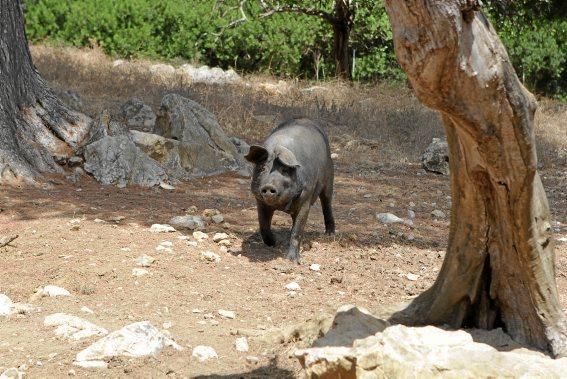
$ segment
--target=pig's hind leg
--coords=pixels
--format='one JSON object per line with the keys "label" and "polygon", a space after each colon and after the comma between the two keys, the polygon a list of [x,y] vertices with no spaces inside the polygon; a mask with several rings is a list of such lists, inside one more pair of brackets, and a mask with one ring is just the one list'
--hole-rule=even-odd
{"label": "pig's hind leg", "polygon": [[321,193],[319,196],[321,203],[324,218],[325,228],[325,233],[330,235],[335,233],[335,223],[333,215],[331,203],[332,201],[333,190],[332,181]]}
{"label": "pig's hind leg", "polygon": [[262,203],[258,201],[257,203],[257,207],[259,223],[261,236],[264,243],[269,246],[275,246],[275,238],[271,230],[271,226],[272,218],[274,213],[274,209],[269,207]]}

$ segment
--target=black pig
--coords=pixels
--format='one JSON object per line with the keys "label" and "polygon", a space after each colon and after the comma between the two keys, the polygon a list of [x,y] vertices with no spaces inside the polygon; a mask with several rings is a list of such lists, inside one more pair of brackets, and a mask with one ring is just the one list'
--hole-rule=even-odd
{"label": "black pig", "polygon": [[263,146],[252,145],[245,158],[255,164],[252,180],[251,190],[256,198],[261,237],[267,246],[275,246],[275,239],[271,229],[271,222],[275,210],[284,211],[292,216],[293,224],[287,258],[293,261],[299,262],[299,253],[302,235],[311,205],[320,197],[324,218],[326,234],[335,233],[335,225],[331,207],[334,174],[328,139],[322,128],[313,121],[306,119],[295,119],[283,123],[274,129],[265,141]]}

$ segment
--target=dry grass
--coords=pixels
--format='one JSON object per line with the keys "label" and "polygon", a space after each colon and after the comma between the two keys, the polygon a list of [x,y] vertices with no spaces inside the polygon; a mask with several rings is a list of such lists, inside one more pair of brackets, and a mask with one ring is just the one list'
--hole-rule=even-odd
{"label": "dry grass", "polygon": [[[57,89],[75,91],[81,96],[83,104],[81,111],[93,117],[106,108],[116,117],[120,117],[120,106],[131,97],[138,97],[157,111],[164,94],[175,92],[199,102],[215,114],[226,133],[243,138],[249,142],[259,142],[279,120],[294,116],[303,116],[318,120],[327,128],[335,151],[339,151],[351,161],[367,162],[364,152],[372,148],[382,162],[418,161],[420,156],[433,137],[442,136],[443,132],[440,119],[436,113],[422,106],[408,88],[379,85],[346,84],[339,82],[314,83],[293,81],[279,81],[271,77],[260,76],[246,77],[243,84],[226,86],[193,84],[181,75],[157,77],[148,73],[148,67],[155,62],[139,60],[129,62],[119,67],[113,67],[112,60],[97,49],[80,50],[71,48],[32,46],[31,51],[36,65],[44,77]],[[539,148],[540,162],[543,166],[567,165],[567,106],[546,100],[538,111],[536,133]]]}

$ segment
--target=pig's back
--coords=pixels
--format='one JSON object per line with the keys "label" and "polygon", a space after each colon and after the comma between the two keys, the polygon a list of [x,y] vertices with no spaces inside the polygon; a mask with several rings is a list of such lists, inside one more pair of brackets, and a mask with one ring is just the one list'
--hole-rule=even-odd
{"label": "pig's back", "polygon": [[271,151],[277,145],[281,145],[292,151],[301,165],[303,173],[308,177],[304,178],[309,181],[324,182],[330,174],[332,176],[332,162],[330,156],[330,151],[328,138],[323,130],[318,124],[311,120],[307,119],[295,119],[283,123],[274,129],[266,141],[266,147]]}

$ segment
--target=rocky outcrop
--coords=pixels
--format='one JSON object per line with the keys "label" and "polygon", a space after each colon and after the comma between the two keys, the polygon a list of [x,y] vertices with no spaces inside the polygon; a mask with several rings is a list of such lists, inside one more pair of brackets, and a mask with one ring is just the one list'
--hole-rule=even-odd
{"label": "rocky outcrop", "polygon": [[[352,307],[347,313],[343,310],[338,313],[329,332],[323,337],[317,340],[312,348],[297,350],[295,354],[305,371],[306,377],[315,378],[403,378],[408,377],[431,378],[473,378],[518,377],[561,378],[567,368],[567,358],[554,360],[541,353],[522,348],[501,330],[493,330],[449,331],[431,326],[421,327],[408,327],[401,325],[388,326],[387,322],[373,317],[365,311]],[[374,334],[368,335],[374,330],[379,330]]]}
{"label": "rocky outcrop", "polygon": [[199,168],[205,173],[212,173],[238,169],[245,166],[244,160],[238,152],[237,148],[225,134],[214,115],[202,106],[196,102],[176,94],[169,94],[164,97],[156,120],[155,133],[169,139],[173,139],[192,146],[194,156],[199,158],[202,163]]}
{"label": "rocky outcrop", "polygon": [[449,164],[448,145],[446,140],[438,138],[433,138],[431,143],[424,152],[422,156],[422,165],[425,170],[445,175],[449,175]]}

